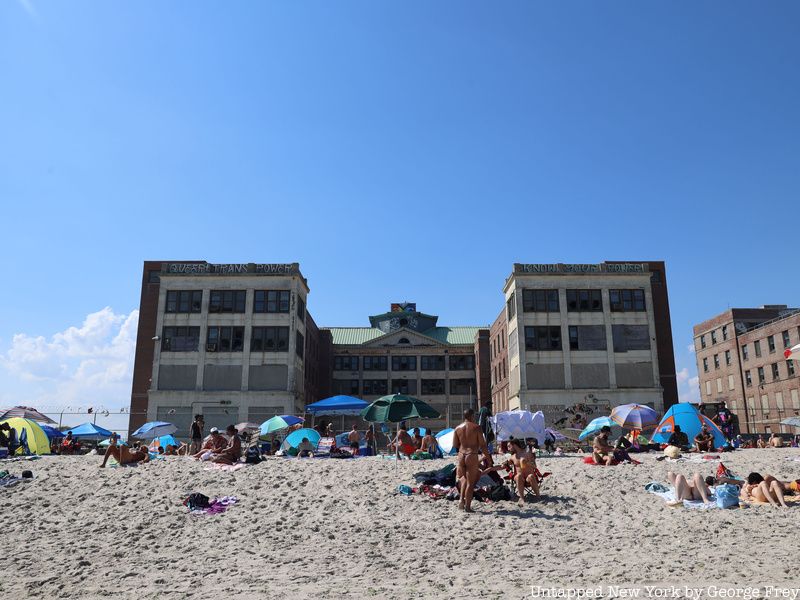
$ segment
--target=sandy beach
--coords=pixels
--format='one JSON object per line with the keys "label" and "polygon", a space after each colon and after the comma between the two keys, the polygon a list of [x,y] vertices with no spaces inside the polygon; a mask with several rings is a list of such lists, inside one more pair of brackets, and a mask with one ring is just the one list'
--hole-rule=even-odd
{"label": "sandy beach", "polygon": [[[476,514],[460,513],[455,502],[395,494],[398,483],[413,484],[412,473],[445,465],[447,460],[395,462],[375,457],[354,460],[273,458],[234,472],[208,471],[205,465],[177,456],[133,468],[98,468],[101,456],[47,457],[35,461],[5,462],[0,467],[17,474],[23,469],[33,469],[35,481],[0,490],[4,546],[9,553],[1,567],[0,590],[6,598],[79,598],[113,596],[119,598],[257,597],[262,598],[458,598],[531,598],[531,586],[588,586],[665,584],[758,586],[797,583],[795,543],[800,506],[784,510],[763,506],[732,510],[692,510],[670,507],[643,488],[650,480],[665,481],[667,470],[712,474],[718,463],[657,462],[655,453],[642,456],[643,464],[602,467],[587,465],[577,456],[539,459],[541,469],[553,472],[543,490],[547,497],[520,510],[512,501],[475,505]],[[740,475],[755,470],[788,479],[800,477],[798,449],[741,450],[724,456],[724,463]],[[239,502],[220,515],[191,516],[180,500],[193,490],[212,496],[237,496]]]}

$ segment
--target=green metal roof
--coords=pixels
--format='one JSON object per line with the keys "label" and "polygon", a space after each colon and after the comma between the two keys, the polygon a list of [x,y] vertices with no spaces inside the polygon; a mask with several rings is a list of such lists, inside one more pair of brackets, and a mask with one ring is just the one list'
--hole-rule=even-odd
{"label": "green metal roof", "polygon": [[[332,327],[327,329],[331,332],[333,345],[361,345],[387,334],[378,328],[360,327]],[[442,343],[452,345],[472,345],[480,327],[435,327],[419,333]]]}
{"label": "green metal roof", "polygon": [[360,345],[386,334],[379,329],[368,327],[340,327],[338,328],[326,328],[331,332],[333,345]]}
{"label": "green metal roof", "polygon": [[475,336],[481,327],[470,327],[463,326],[459,327],[435,327],[421,333],[426,336],[434,339],[440,342],[455,345],[470,345],[474,344]]}

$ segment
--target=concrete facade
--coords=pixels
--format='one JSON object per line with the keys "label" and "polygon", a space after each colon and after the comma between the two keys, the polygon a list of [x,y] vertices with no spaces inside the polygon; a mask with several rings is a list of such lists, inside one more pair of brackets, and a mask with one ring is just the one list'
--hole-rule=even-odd
{"label": "concrete facade", "polygon": [[795,433],[794,428],[782,425],[779,421],[792,416],[800,416],[800,366],[784,359],[783,350],[800,343],[800,309],[792,309],[783,304],[757,308],[736,308],[730,309],[694,327],[694,337],[701,402],[706,403],[726,402],[729,409],[737,416],[740,430],[744,433]]}
{"label": "concrete facade", "polygon": [[[504,314],[508,338],[508,382],[499,379],[496,390],[508,385],[508,407],[544,411],[550,423],[559,419],[569,407],[590,404],[610,407],[631,402],[647,404],[661,412],[677,400],[677,395],[666,289],[666,280],[663,263],[615,263],[595,265],[542,265],[516,264],[504,287],[506,306]],[[499,331],[503,326],[501,315],[492,328]],[[617,310],[612,311],[612,294]]]}

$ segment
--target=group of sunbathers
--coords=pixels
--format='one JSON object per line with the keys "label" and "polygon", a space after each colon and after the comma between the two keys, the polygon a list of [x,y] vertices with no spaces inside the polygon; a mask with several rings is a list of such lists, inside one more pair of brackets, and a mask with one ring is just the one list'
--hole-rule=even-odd
{"label": "group of sunbathers", "polygon": [[437,453],[438,447],[438,443],[432,430],[427,430],[425,436],[422,436],[419,429],[416,430],[413,436],[410,435],[404,424],[400,424],[396,437],[390,442],[389,449],[397,451],[404,455],[409,456],[416,454],[419,456],[426,453],[434,457]]}
{"label": "group of sunbathers", "polygon": [[691,479],[687,479],[684,475],[669,471],[668,479],[675,489],[676,501],[695,500],[709,502],[712,494],[710,487],[722,484],[731,484],[740,488],[740,500],[745,503],[752,502],[768,503],[776,507],[787,507],[785,495],[800,495],[800,480],[790,481],[782,481],[769,474],[764,476],[756,472],[751,473],[743,480],[725,476],[711,477],[703,477],[697,472],[692,475]]}

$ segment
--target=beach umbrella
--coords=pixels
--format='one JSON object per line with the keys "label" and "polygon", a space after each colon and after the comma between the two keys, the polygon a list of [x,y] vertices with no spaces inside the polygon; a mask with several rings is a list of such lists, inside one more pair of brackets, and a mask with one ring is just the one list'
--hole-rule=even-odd
{"label": "beach umbrella", "polygon": [[365,421],[384,423],[387,422],[398,423],[405,420],[416,418],[440,418],[440,413],[422,400],[403,394],[393,394],[379,398],[363,409],[360,414]]}
{"label": "beach umbrella", "polygon": [[642,430],[654,427],[659,423],[659,417],[657,412],[653,409],[647,406],[634,403],[617,406],[612,410],[610,418],[617,424],[624,429],[637,430]]}
{"label": "beach umbrella", "polygon": [[790,417],[781,421],[781,424],[790,426],[799,427],[800,427],[800,417]]}
{"label": "beach umbrella", "polygon": [[248,422],[238,423],[235,427],[239,433],[250,431],[257,431],[260,429],[260,425],[256,423]]}
{"label": "beach umbrella", "polygon": [[12,418],[20,418],[27,419],[41,423],[54,425],[58,423],[31,407],[17,406],[12,408],[0,409],[0,421]]}
{"label": "beach umbrella", "polygon": [[605,426],[614,427],[618,425],[610,417],[606,416],[602,417],[598,417],[592,420],[581,432],[578,437],[579,440],[583,440],[589,436],[600,431],[601,428]]}
{"label": "beach umbrella", "polygon": [[74,438],[77,438],[83,440],[96,440],[98,441],[111,436],[113,432],[104,428],[98,426],[92,423],[87,422],[76,427],[70,429]]}
{"label": "beach umbrella", "polygon": [[440,432],[435,436],[438,444],[444,454],[449,454],[453,452],[454,430],[453,428],[447,428]]}
{"label": "beach umbrella", "polygon": [[17,440],[20,446],[16,453],[25,453],[25,446],[29,452],[33,454],[50,454],[50,444],[46,434],[42,429],[39,423],[30,419],[26,419],[17,417],[14,417],[0,421],[0,424],[7,423],[10,427],[16,431]]}
{"label": "beach umbrella", "polygon": [[785,350],[784,355],[786,360],[795,360],[800,361],[800,344],[799,344]]}
{"label": "beach umbrella", "polygon": [[45,433],[49,439],[58,439],[66,437],[66,433],[48,425],[39,423],[39,425]]}
{"label": "beach umbrella", "polygon": [[290,433],[286,438],[284,442],[284,447],[297,448],[303,440],[306,437],[312,445],[316,448],[322,436],[316,430],[308,428],[301,428]]}
{"label": "beach umbrella", "polygon": [[[109,446],[111,442],[111,438],[110,437],[103,440],[98,443],[98,447],[102,447],[105,448]],[[126,445],[125,441],[119,438],[117,440],[117,445]]]}
{"label": "beach umbrella", "polygon": [[303,423],[304,419],[302,418],[291,415],[280,415],[271,418],[265,421],[259,426],[260,436],[266,436],[283,430],[296,424]]}
{"label": "beach umbrella", "polygon": [[150,439],[166,435],[173,434],[177,431],[177,427],[174,424],[158,421],[146,423],[130,435],[134,437],[142,439]]}

